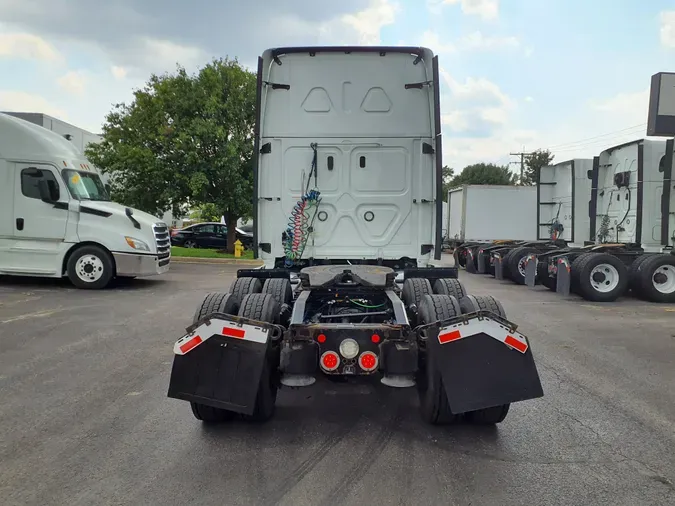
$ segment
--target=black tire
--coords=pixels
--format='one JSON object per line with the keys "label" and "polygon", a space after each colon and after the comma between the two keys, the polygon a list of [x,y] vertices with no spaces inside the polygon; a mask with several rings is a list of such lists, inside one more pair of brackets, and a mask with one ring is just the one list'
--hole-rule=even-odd
{"label": "black tire", "polygon": [[639,297],[643,297],[643,294],[641,292],[641,285],[639,275],[639,271],[641,266],[646,260],[655,254],[644,254],[637,257],[629,267],[629,288],[633,293],[633,295]]}
{"label": "black tire", "polygon": [[462,247],[458,247],[453,251],[454,266],[457,267],[466,268],[466,248]]}
{"label": "black tire", "polygon": [[[268,355],[263,367],[253,414],[244,418],[257,422],[264,422],[270,420],[274,414],[278,387],[278,381],[275,354],[268,349]],[[245,296],[239,310],[238,316],[269,323],[278,323],[280,315],[280,304],[271,294],[253,293]]]}
{"label": "black tire", "polygon": [[190,402],[192,412],[195,418],[207,424],[212,424],[225,422],[233,419],[236,415],[235,413],[230,411],[200,404],[194,402]]}
{"label": "black tire", "polygon": [[462,314],[466,314],[476,312],[481,310],[485,311],[489,311],[503,318],[506,318],[506,313],[501,303],[495,298],[491,296],[481,296],[467,295],[459,301],[460,308]]}
{"label": "black tire", "polygon": [[[420,405],[421,416],[426,422],[436,425],[441,425],[455,422],[459,416],[452,414],[448,401],[440,370],[433,357],[427,356],[424,365],[418,373],[417,383]],[[420,306],[420,319],[423,324],[455,317],[460,315],[459,305],[455,297],[444,295],[425,295]]]}
{"label": "black tire", "polygon": [[188,248],[198,248],[198,245],[196,241],[192,239],[188,239],[183,243],[183,247]]}
{"label": "black tire", "polygon": [[[615,256],[607,253],[593,253],[586,256],[578,262],[577,266],[578,272],[578,287],[579,293],[584,299],[595,302],[611,302],[615,300],[626,293],[628,286],[628,270],[625,264]],[[591,272],[600,265],[608,265],[614,268],[618,274],[618,278],[616,286],[608,292],[601,292],[596,290],[591,282]]]}
{"label": "black tire", "polygon": [[[204,298],[202,302],[198,305],[193,317],[193,323],[197,322],[204,317],[215,312],[235,315],[238,313],[239,305],[231,295],[226,293],[209,293]],[[236,416],[236,413],[226,410],[192,402],[190,402],[193,415],[199,420],[208,423],[221,423],[230,420]]]}
{"label": "black tire", "polygon": [[[478,296],[468,295],[459,301],[462,314],[466,314],[480,310],[486,310],[506,319],[506,313],[501,303],[495,298],[491,296]],[[510,408],[510,404],[506,404],[478,410],[466,413],[466,420],[475,424],[494,424],[502,422],[505,418]]]}
{"label": "black tire", "polygon": [[594,254],[590,252],[586,252],[581,254],[574,259],[571,263],[570,268],[570,292],[579,294],[579,275],[580,267],[584,258],[588,256]]}
{"label": "black tire", "polygon": [[468,422],[479,425],[493,425],[502,422],[506,417],[510,408],[510,404],[507,404],[483,409],[467,413],[466,416]]}
{"label": "black tire", "polygon": [[101,247],[93,245],[86,245],[78,248],[70,254],[66,266],[66,274],[71,283],[76,287],[82,289],[102,289],[106,287],[114,277],[115,273],[114,262],[110,253]]}
{"label": "black tire", "polygon": [[402,294],[403,301],[408,307],[415,305],[419,310],[421,302],[424,296],[433,294],[432,288],[429,282],[426,278],[409,278],[404,280]]}
{"label": "black tire", "polygon": [[198,305],[193,317],[193,323],[195,323],[207,315],[214,313],[221,313],[233,315],[237,315],[239,308],[239,304],[231,294],[225,293],[209,293],[204,298],[202,302]]}
{"label": "black tire", "polygon": [[285,278],[272,278],[266,280],[263,285],[261,293],[272,295],[280,304],[291,304],[293,297],[291,284],[289,280]]}
{"label": "black tire", "polygon": [[548,269],[548,262],[538,261],[537,266],[537,278],[543,286],[547,288],[552,291],[557,291],[557,278],[549,276]]}
{"label": "black tire", "polygon": [[[651,255],[641,263],[637,272],[639,283],[639,291],[642,297],[648,301],[662,303],[675,303],[675,288],[673,288],[673,282],[675,279],[675,256],[668,254],[659,254],[657,255]],[[668,289],[668,291],[658,291],[657,284],[663,289]],[[660,279],[661,283],[657,283]]]}
{"label": "black tire", "polygon": [[253,293],[260,293],[262,290],[262,283],[259,278],[241,277],[232,282],[229,291],[238,302],[241,303],[246,295]]}
{"label": "black tire", "polygon": [[508,266],[509,278],[516,284],[525,285],[525,277],[524,273],[521,273],[519,267],[521,263],[525,260],[527,256],[534,253],[538,253],[538,250],[528,247],[520,247],[511,251],[508,261]]}
{"label": "black tire", "polygon": [[435,281],[433,288],[433,293],[435,294],[453,296],[458,300],[462,298],[467,294],[466,290],[462,284],[458,279],[448,278],[443,278]]}

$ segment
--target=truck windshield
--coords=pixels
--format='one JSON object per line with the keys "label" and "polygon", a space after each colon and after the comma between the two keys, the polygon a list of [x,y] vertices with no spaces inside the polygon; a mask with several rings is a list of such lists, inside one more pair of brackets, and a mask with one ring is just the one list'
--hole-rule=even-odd
{"label": "truck windshield", "polygon": [[104,201],[111,201],[105,187],[98,174],[92,172],[80,171],[65,169],[63,174],[69,190],[74,199],[81,200]]}

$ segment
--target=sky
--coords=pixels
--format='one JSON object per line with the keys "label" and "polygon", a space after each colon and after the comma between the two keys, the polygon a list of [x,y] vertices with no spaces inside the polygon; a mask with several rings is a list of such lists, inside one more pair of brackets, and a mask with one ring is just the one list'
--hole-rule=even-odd
{"label": "sky", "polygon": [[140,88],[152,73],[174,72],[177,63],[193,71],[216,57],[231,57],[254,70],[257,57],[268,47],[292,45],[423,45],[439,55],[442,82],[441,97],[445,164],[457,170],[476,162],[511,163],[519,159],[509,153],[550,148],[557,163],[577,157],[593,157],[606,148],[645,136],[650,78],[656,72],[675,71],[675,0],[342,0],[338,2],[303,0],[108,0],[99,3],[82,0],[0,0],[0,110],[47,113],[98,134],[113,104],[132,101],[132,90]]}

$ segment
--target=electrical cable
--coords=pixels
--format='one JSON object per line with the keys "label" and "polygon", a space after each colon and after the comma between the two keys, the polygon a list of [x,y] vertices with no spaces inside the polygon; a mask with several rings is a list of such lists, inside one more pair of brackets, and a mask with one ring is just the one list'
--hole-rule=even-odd
{"label": "electrical cable", "polygon": [[644,127],[646,123],[635,125],[633,126],[599,135],[574,141],[561,143],[553,145],[547,147],[547,149],[555,149],[564,148],[568,146],[583,143],[585,143],[594,139],[597,139],[615,134],[619,134],[626,131]]}

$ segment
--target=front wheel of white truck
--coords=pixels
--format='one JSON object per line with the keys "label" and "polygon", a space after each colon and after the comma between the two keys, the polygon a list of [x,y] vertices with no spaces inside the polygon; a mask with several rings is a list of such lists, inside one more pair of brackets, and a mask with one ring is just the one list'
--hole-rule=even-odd
{"label": "front wheel of white truck", "polygon": [[114,274],[114,264],[111,255],[104,249],[98,246],[92,245],[88,245],[79,247],[71,253],[66,265],[66,272],[67,276],[73,285],[81,289],[101,289],[106,287],[110,282]]}

